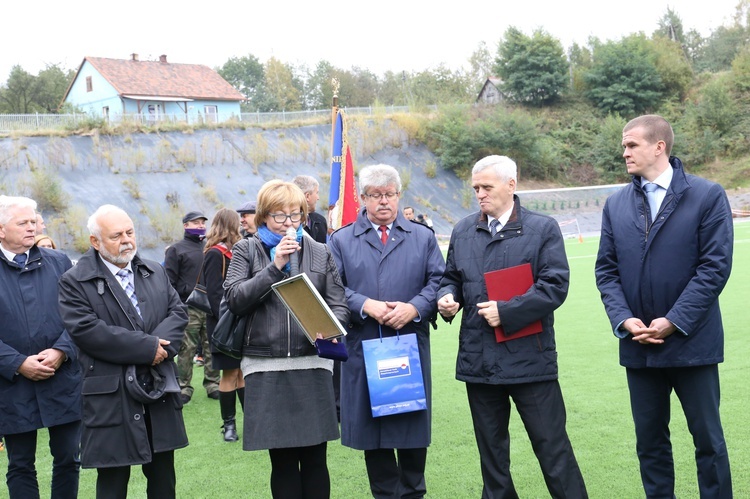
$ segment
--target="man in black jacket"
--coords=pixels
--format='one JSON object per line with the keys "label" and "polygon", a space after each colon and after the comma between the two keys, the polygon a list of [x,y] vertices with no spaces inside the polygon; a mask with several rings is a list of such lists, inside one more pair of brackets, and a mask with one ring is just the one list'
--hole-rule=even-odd
{"label": "man in black jacket", "polygon": [[[438,310],[445,319],[451,320],[462,306],[461,335],[455,378],[465,382],[479,453],[484,486],[482,498],[518,497],[510,473],[510,437],[508,429],[512,398],[527,431],[551,496],[558,498],[586,498],[587,492],[566,429],[566,411],[559,383],[553,313],[564,301],[568,293],[569,270],[562,236],[557,222],[550,217],[526,210],[515,195],[517,168],[515,162],[505,156],[489,156],[477,162],[472,171],[472,185],[479,204],[479,211],[460,220],[453,230],[447,256],[446,270],[438,292]],[[486,272],[530,263],[533,284],[526,292],[507,301],[489,301],[485,283]],[[512,338],[522,329],[536,321],[541,321],[541,333]],[[504,342],[497,342],[494,328],[502,326],[501,334],[509,338]]]}
{"label": "man in black jacket", "polygon": [[[207,217],[198,211],[192,211],[183,216],[184,239],[170,246],[166,251],[164,266],[170,281],[184,304],[196,285],[203,261],[203,251]],[[182,400],[183,404],[189,402],[195,390],[191,384],[193,372],[193,358],[197,351],[198,344],[202,345],[204,361],[204,379],[203,384],[209,397],[218,400],[220,373],[211,368],[211,354],[206,329],[206,313],[188,306],[189,321],[177,360]]]}
{"label": "man in black jacket", "polygon": [[185,308],[160,264],[137,256],[136,236],[132,220],[121,208],[104,204],[89,218],[88,227],[92,246],[59,281],[59,309],[66,328],[78,348],[83,375],[82,399],[83,425],[81,440],[81,459],[83,468],[97,468],[96,499],[123,498],[127,496],[131,465],[140,465],[147,480],[147,498],[174,498],[176,485],[174,450],[188,445],[173,359],[179,349],[187,319]]}
{"label": "man in black jacket", "polygon": [[316,241],[325,244],[327,240],[328,231],[326,218],[315,211],[317,203],[319,199],[319,183],[315,178],[305,175],[298,175],[293,179],[293,183],[299,187],[305,195],[308,206],[308,210],[307,221],[303,229]]}

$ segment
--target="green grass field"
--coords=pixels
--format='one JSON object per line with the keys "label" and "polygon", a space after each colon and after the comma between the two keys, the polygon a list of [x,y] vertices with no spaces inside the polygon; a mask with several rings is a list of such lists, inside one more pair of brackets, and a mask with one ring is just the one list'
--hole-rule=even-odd
{"label": "green grass field", "polygon": [[[595,286],[593,269],[598,240],[590,238],[583,241],[569,240],[567,248],[571,271],[570,295],[556,315],[556,331],[559,355],[560,379],[568,410],[568,430],[591,498],[643,498],[635,452],[635,441],[624,371],[618,364],[617,343],[611,332]],[[428,496],[432,498],[476,498],[481,496],[481,476],[464,386],[454,378],[458,320],[452,325],[442,324],[432,335],[433,387],[433,442],[428,453],[427,478]],[[179,498],[269,498],[270,463],[266,452],[242,452],[240,443],[224,443],[220,434],[219,405],[200,388],[184,411],[191,446],[176,452]],[[750,222],[735,224],[735,250],[732,276],[721,298],[726,333],[725,362],[721,365],[722,387],[722,415],[732,466],[735,497],[750,497],[750,427],[747,414],[750,410],[748,383],[750,360],[742,326],[748,315],[745,302],[750,295]],[[332,479],[332,498],[361,498],[370,497],[362,453],[345,448],[337,441],[329,443],[329,467]],[[549,496],[519,417],[514,412],[511,423],[512,445],[512,473],[520,496],[524,498],[543,498]],[[678,497],[698,497],[692,444],[678,401],[674,398],[672,430]],[[38,465],[43,497],[49,496],[50,461],[46,445],[46,432],[41,432]],[[80,498],[94,498],[95,470],[81,470]],[[145,480],[135,467],[131,475],[130,498],[145,498]],[[194,386],[200,386],[202,368],[195,368]],[[0,488],[0,497],[7,496],[7,488]]]}

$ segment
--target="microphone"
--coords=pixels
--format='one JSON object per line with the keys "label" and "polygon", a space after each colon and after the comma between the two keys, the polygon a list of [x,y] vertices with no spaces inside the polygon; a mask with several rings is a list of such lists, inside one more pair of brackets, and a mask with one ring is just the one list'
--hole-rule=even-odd
{"label": "microphone", "polygon": [[[290,259],[290,276],[294,276],[299,274],[299,267],[298,254],[295,250],[295,252],[289,255]],[[292,226],[287,229],[286,235],[295,239],[296,240],[297,235],[297,231]]]}

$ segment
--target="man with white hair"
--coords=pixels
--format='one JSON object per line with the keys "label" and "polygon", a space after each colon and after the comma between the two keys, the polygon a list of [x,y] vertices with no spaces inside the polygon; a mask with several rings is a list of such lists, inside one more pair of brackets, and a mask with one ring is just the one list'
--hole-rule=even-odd
{"label": "man with white hair", "polygon": [[179,350],[187,320],[186,310],[162,266],[157,262],[141,259],[137,254],[136,235],[132,220],[122,209],[112,205],[103,205],[88,220],[91,247],[60,281],[60,308],[63,320],[80,351],[79,359],[83,368],[83,428],[81,444],[83,468],[97,468],[97,498],[126,498],[131,465],[141,464],[147,480],[148,498],[175,498],[174,450],[188,445],[182,413],[182,406],[174,358]]}
{"label": "man with white hair", "polygon": [[10,499],[39,498],[39,490],[35,466],[38,428],[47,428],[49,433],[49,448],[53,457],[51,491],[52,499],[77,498],[80,466],[78,447],[80,432],[81,406],[81,373],[76,358],[77,352],[60,316],[57,303],[58,279],[73,265],[64,253],[35,246],[36,202],[28,198],[0,196],[0,287],[3,291],[0,307],[0,433],[5,436],[8,459],[7,485]]}
{"label": "man with white hair", "polygon": [[[508,429],[512,400],[522,419],[552,498],[587,498],[585,485],[566,431],[566,411],[559,383],[553,313],[564,301],[568,293],[569,271],[562,235],[557,222],[550,217],[524,209],[515,193],[517,173],[516,163],[506,156],[488,156],[477,162],[472,171],[472,184],[480,209],[458,222],[452,233],[448,251],[446,269],[438,294],[438,311],[449,321],[463,308],[455,378],[465,382],[479,454],[484,487],[482,498],[518,497],[510,472],[510,437]],[[487,272],[523,265],[530,264],[533,283],[527,291],[506,301],[489,300],[484,278]],[[541,324],[541,333],[528,335],[517,333],[538,320]],[[494,328],[501,327],[505,342],[498,341]]]}
{"label": "man with white hair", "polygon": [[308,214],[306,223],[304,229],[315,241],[325,244],[327,243],[328,230],[326,218],[315,211],[319,197],[319,183],[314,177],[307,175],[298,175],[293,179],[293,183],[299,187],[305,195],[308,206]]}

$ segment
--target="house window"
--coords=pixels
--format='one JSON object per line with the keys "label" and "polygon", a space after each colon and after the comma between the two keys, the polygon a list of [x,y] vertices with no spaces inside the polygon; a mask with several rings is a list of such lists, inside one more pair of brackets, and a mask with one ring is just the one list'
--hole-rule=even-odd
{"label": "house window", "polygon": [[103,117],[105,120],[109,120],[109,108],[108,106],[104,106],[102,109],[102,113]]}
{"label": "house window", "polygon": [[204,108],[207,123],[208,122],[213,123],[217,122],[218,110],[217,105],[206,105]]}
{"label": "house window", "polygon": [[91,92],[93,91],[93,87],[92,78],[91,76],[87,76],[86,79],[86,86],[87,92]]}
{"label": "house window", "polygon": [[149,104],[147,107],[147,120],[152,123],[158,121],[161,113],[161,105],[159,104],[153,105],[155,104]]}

